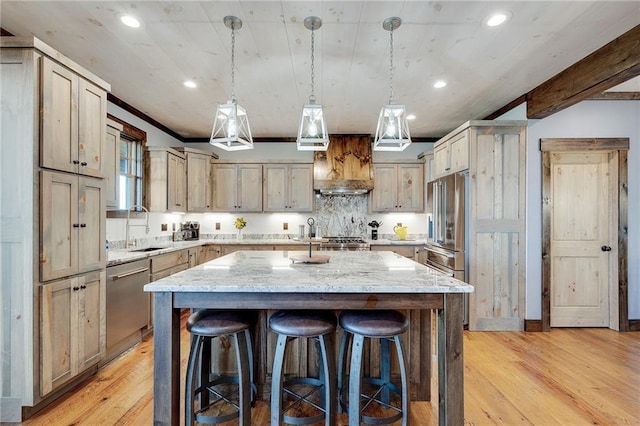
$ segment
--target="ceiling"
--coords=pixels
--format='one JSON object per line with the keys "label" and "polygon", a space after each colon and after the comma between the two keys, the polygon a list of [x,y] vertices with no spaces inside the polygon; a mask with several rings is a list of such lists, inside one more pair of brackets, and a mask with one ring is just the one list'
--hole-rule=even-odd
{"label": "ceiling", "polygon": [[[414,137],[440,137],[467,120],[484,118],[640,23],[640,1],[522,1],[500,2],[478,1],[184,1],[168,2],[146,1],[1,1],[0,6],[0,26],[16,36],[34,35],[111,84],[113,95],[186,138],[206,138],[210,134],[216,105],[229,99],[231,90],[231,32],[222,21],[227,14],[241,18],[244,26],[236,32],[235,65],[236,96],[239,104],[246,108],[254,137],[295,137],[302,106],[310,95],[311,32],[302,25],[306,16],[321,17],[323,25],[315,34],[315,91],[318,102],[324,104],[329,133],[374,133],[379,109],[389,101],[389,33],[381,27],[387,17],[400,16],[402,24],[394,33],[393,98],[418,117],[409,124]],[[482,24],[488,15],[498,10],[509,11],[513,17],[500,27],[491,28]],[[118,13],[132,13],[143,22],[140,29],[127,28],[118,20]],[[200,87],[188,90],[181,83],[188,78]],[[448,83],[442,90],[431,87],[440,78]]]}

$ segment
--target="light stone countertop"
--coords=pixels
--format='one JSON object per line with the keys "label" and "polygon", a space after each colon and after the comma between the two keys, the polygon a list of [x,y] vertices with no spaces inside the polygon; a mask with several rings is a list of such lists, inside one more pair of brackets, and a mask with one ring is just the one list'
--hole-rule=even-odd
{"label": "light stone countertop", "polygon": [[346,251],[322,252],[330,256],[330,262],[323,264],[294,263],[288,258],[294,254],[302,254],[306,252],[282,251],[238,251],[146,285],[144,291],[155,292],[190,292],[329,293],[472,293],[474,287],[404,257],[388,251]]}
{"label": "light stone countertop", "polygon": [[[276,239],[262,238],[260,239],[202,239],[194,241],[186,241],[174,242],[168,241],[156,244],[152,244],[153,247],[162,247],[161,249],[147,252],[133,251],[144,247],[138,247],[129,250],[119,249],[109,249],[107,252],[107,267],[143,259],[153,256],[179,250],[206,245],[300,245],[302,251],[302,247],[308,246],[308,242],[302,241],[295,239]],[[427,243],[425,239],[410,240],[403,240],[381,239],[376,240],[364,239],[371,245],[423,245]]]}

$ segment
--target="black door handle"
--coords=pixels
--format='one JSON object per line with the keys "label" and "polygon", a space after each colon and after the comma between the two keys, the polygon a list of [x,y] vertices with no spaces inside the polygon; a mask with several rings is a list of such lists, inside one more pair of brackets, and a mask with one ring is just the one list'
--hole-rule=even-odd
{"label": "black door handle", "polygon": [[605,251],[610,251],[612,250],[611,247],[605,245],[601,247],[601,250],[607,252]]}

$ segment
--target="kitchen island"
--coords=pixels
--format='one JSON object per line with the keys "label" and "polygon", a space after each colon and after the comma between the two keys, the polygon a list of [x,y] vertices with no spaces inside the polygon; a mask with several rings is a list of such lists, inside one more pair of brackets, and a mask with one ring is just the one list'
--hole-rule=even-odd
{"label": "kitchen island", "polygon": [[290,256],[305,252],[279,251],[268,252],[252,251],[238,251],[147,285],[144,290],[154,292],[154,424],[178,424],[180,405],[180,347],[179,343],[180,313],[181,308],[245,309],[414,309],[433,310],[437,312],[438,354],[439,424],[464,424],[462,331],[463,327],[463,294],[473,292],[473,287],[391,252],[330,252],[331,260],[325,264],[291,263]]}

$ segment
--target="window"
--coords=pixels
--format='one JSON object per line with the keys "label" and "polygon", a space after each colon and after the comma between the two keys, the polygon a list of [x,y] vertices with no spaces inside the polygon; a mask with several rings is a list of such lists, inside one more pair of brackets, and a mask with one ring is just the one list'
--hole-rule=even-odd
{"label": "window", "polygon": [[142,156],[143,158],[143,145],[142,141],[131,138],[129,135],[122,133],[120,140],[120,156],[119,160],[120,168],[118,209],[125,210],[135,205],[142,205],[143,171]]}

